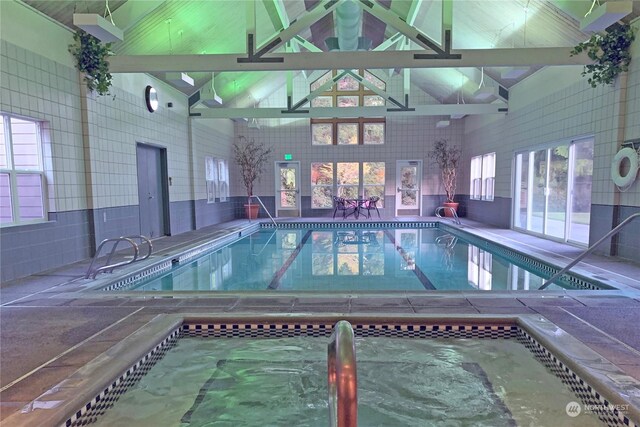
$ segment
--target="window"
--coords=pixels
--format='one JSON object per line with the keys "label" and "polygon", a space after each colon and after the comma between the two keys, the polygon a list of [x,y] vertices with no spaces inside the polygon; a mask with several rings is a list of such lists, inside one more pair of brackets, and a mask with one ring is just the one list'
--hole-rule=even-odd
{"label": "window", "polygon": [[311,166],[311,207],[315,209],[320,208],[332,208],[333,204],[332,199],[334,178],[333,175],[333,163],[330,162],[326,163],[312,163]]}
{"label": "window", "polygon": [[0,224],[5,225],[26,223],[44,220],[46,215],[45,198],[45,181],[42,154],[41,127],[39,122],[0,113]]}
{"label": "window", "polygon": [[592,136],[571,141],[564,141],[542,146],[537,149],[516,154],[515,159],[513,202],[514,200],[513,221],[514,227],[562,240],[575,242],[587,246],[589,238],[594,149],[594,141]]}
{"label": "window", "polygon": [[470,199],[493,201],[494,197],[495,167],[495,153],[490,153],[480,156],[476,156],[471,159],[470,184]]}
{"label": "window", "polygon": [[[382,118],[355,118],[311,119],[311,125],[312,145],[359,145],[368,144],[377,145],[384,144],[386,119]],[[385,99],[361,84],[349,74],[337,81],[335,85],[320,96],[313,98],[310,103],[311,107],[334,107],[349,108],[361,106],[385,106]],[[381,90],[385,90],[386,83],[369,72],[360,70],[360,74],[365,80]],[[325,74],[310,85],[310,91],[316,90],[336,76],[337,70]]]}
{"label": "window", "polygon": [[375,196],[379,197],[378,207],[384,207],[385,169],[385,162],[318,162],[311,164],[311,207],[315,209],[333,208],[333,194],[339,197],[356,199],[362,197],[367,198]]}

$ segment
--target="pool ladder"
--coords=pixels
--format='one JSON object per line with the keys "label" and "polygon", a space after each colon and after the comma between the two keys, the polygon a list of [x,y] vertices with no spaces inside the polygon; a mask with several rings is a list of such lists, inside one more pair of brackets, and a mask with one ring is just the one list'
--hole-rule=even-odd
{"label": "pool ladder", "polygon": [[445,215],[448,210],[451,213],[452,217],[451,217],[453,222],[461,226],[461,222],[457,214],[456,209],[453,208],[448,206],[438,206],[435,211],[435,215],[439,218],[445,218],[446,216],[441,215],[441,212],[445,212]]}
{"label": "pool ladder", "polygon": [[328,347],[328,380],[330,427],[357,427],[357,376],[355,350],[354,333],[351,325],[348,321],[342,320],[335,324]]}
{"label": "pool ladder", "polygon": [[616,234],[625,226],[635,218],[640,217],[640,213],[635,213],[624,220],[595,243],[582,253],[566,266],[545,282],[539,287],[539,290],[542,290],[546,288],[575,265],[592,252],[602,243],[610,237]]}
{"label": "pool ladder", "polygon": [[[149,239],[141,234],[136,236],[131,236],[106,239],[102,241],[98,247],[90,265],[89,266],[85,275],[85,279],[91,278],[94,279],[101,272],[112,272],[115,268],[131,264],[137,261],[141,261],[149,258],[154,247]],[[111,260],[118,246],[122,241],[130,244],[134,251],[132,259],[112,264]],[[104,264],[104,266],[94,269],[94,266],[100,255],[102,248],[109,242],[113,243],[110,251]],[[140,253],[139,246],[133,239],[138,239],[141,243],[146,243],[148,247],[147,253],[143,258],[138,258]]]}

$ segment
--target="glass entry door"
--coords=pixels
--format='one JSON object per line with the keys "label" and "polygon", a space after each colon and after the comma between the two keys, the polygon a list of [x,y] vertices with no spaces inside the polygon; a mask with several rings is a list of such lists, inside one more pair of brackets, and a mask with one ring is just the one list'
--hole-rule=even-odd
{"label": "glass entry door", "polygon": [[591,184],[593,169],[593,138],[573,141],[569,144],[559,144],[548,148],[516,154],[514,208],[514,227],[566,241],[588,244],[591,200]]}
{"label": "glass entry door", "polygon": [[277,162],[275,170],[276,184],[276,217],[301,217],[300,205],[300,192],[299,188],[300,182],[300,166],[299,162]]}
{"label": "glass entry door", "polygon": [[422,160],[398,160],[396,167],[396,216],[409,215],[420,215],[421,197],[422,167]]}

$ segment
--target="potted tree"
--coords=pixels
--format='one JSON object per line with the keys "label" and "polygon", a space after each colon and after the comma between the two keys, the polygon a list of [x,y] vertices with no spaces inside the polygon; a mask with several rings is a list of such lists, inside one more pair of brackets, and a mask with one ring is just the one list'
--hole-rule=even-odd
{"label": "potted tree", "polygon": [[252,204],[253,190],[254,181],[259,180],[264,171],[264,167],[270,156],[272,148],[264,146],[266,144],[256,142],[253,138],[248,139],[243,136],[239,136],[238,140],[233,145],[234,158],[240,169],[243,183],[247,192],[248,202],[244,205],[246,214],[248,218],[253,219],[257,218],[259,204]]}
{"label": "potted tree", "polygon": [[[450,146],[445,138],[435,142],[432,150],[428,152],[428,156],[440,169],[442,181],[445,191],[446,196],[445,207],[450,207],[457,211],[459,203],[455,202],[454,198],[456,191],[457,170],[461,155],[461,149],[456,146]],[[452,216],[448,209],[444,215]]]}

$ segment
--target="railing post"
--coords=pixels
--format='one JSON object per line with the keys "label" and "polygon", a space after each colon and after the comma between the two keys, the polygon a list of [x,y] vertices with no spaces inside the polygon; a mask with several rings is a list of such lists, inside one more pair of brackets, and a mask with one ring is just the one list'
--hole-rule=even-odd
{"label": "railing post", "polygon": [[343,320],[336,323],[333,330],[328,347],[328,380],[330,427],[357,427],[357,375],[355,349],[354,334],[351,324]]}
{"label": "railing post", "polygon": [[600,239],[577,257],[570,263],[554,275],[540,286],[537,290],[543,290],[553,283],[557,279],[566,272],[574,266],[585,257],[595,250],[598,246],[610,237],[616,234],[627,224],[635,218],[640,217],[640,213],[636,213],[628,217],[617,226],[606,234]]}

